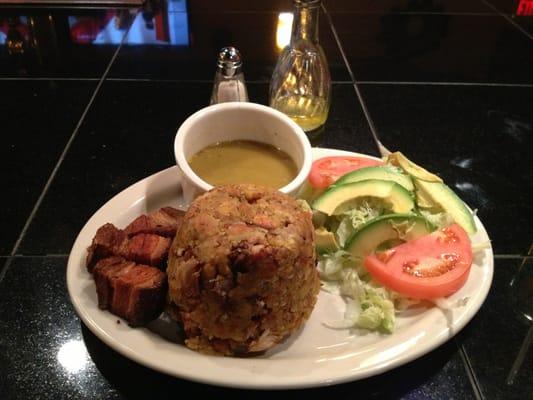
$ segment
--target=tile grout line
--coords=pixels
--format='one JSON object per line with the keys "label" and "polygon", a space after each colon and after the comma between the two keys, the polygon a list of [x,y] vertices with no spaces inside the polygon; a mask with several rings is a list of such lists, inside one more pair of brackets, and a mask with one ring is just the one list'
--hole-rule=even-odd
{"label": "tile grout line", "polygon": [[467,86],[490,87],[520,87],[529,88],[533,87],[533,84],[523,84],[503,83],[481,82],[454,82],[432,81],[357,81],[354,83],[361,85],[405,85],[446,86]]}
{"label": "tile grout line", "polygon": [[519,254],[495,254],[493,255],[494,259],[518,259],[527,258],[530,256]]}
{"label": "tile grout line", "polygon": [[454,342],[459,351],[459,354],[463,363],[464,368],[469,380],[476,399],[477,400],[481,400],[485,398],[483,395],[479,382],[475,374],[475,372],[472,366],[469,358],[462,344],[459,344],[456,338],[454,338]]}
{"label": "tile grout line", "polygon": [[[489,87],[504,87],[533,88],[533,83],[514,83],[492,82],[461,82],[431,81],[383,81],[337,80],[332,80],[332,84],[353,84],[354,82],[359,85],[405,85],[438,86],[466,86]],[[212,83],[211,79],[194,79],[190,80],[182,79],[167,79],[161,78],[157,79],[147,78],[105,78],[109,82],[142,82],[165,83]],[[53,77],[0,77],[0,81],[79,81],[84,82],[99,81],[99,78],[75,78]],[[252,84],[268,84],[269,80],[248,80],[247,83]]]}
{"label": "tile grout line", "polygon": [[6,76],[4,77],[0,77],[0,81],[98,81],[102,78],[96,78],[80,77],[76,78],[66,77],[52,77],[54,76],[46,77],[12,77]]}
{"label": "tile grout line", "polygon": [[[183,79],[165,79],[137,78],[107,78],[107,81],[114,82],[141,82],[170,83],[206,83],[213,84],[213,79],[189,79],[191,80]],[[269,84],[270,80],[246,80],[246,84]],[[350,84],[353,82],[349,80],[332,80],[331,82],[334,84]]]}
{"label": "tile grout line", "polygon": [[328,19],[330,27],[334,36],[345,65],[352,80],[352,84],[364,115],[369,127],[379,153],[382,154],[381,148],[382,146],[377,134],[377,131],[373,121],[369,114],[369,113],[361,93],[356,83],[356,80],[348,60],[341,43],[340,39],[333,23],[333,21],[324,4],[322,4],[323,10]]}
{"label": "tile grout line", "polygon": [[352,84],[355,80],[355,79],[352,71],[347,59],[344,51],[341,44],[337,33],[335,28],[331,17],[325,6],[324,2],[322,2],[321,7],[327,19],[329,24],[328,24],[331,30],[344,62],[345,66],[347,68]]}
{"label": "tile grout line", "polygon": [[533,40],[533,36],[518,24],[511,18],[506,14],[502,12],[491,3],[490,2],[486,0],[482,0],[485,5],[486,5],[495,11],[499,16],[504,18],[505,19],[512,25],[532,40]]}
{"label": "tile grout line", "polygon": [[31,224],[47,193],[73,142],[76,137],[79,130],[100,89],[114,62],[117,57],[131,26],[131,24],[123,37],[120,44],[114,53],[107,67],[99,81],[81,116],[63,150],[46,183],[22,229],[22,230],[14,245],[9,257],[0,273],[0,281],[1,283],[13,260],[15,255],[19,248],[21,243]]}
{"label": "tile grout line", "polygon": [[[167,79],[163,78],[156,79],[148,78],[116,78],[110,77],[105,79],[108,81],[123,81],[128,82],[132,81],[145,82],[165,82],[188,83],[213,83],[213,79],[175,79],[171,78]],[[100,81],[102,78],[85,78],[81,77],[75,78],[47,76],[43,77],[0,77],[0,81],[83,81]],[[246,83],[269,83],[269,81],[259,79],[257,80],[247,80]],[[337,83],[351,83],[351,81],[333,81]]]}
{"label": "tile grout line", "polygon": [[62,258],[69,257],[69,253],[50,253],[48,254],[17,254],[12,256],[12,258],[17,259],[39,258]]}
{"label": "tile grout line", "polygon": [[1,270],[0,271],[0,284],[3,280],[3,279],[7,272],[9,265],[11,264],[12,256],[11,256],[7,258],[3,265]]}

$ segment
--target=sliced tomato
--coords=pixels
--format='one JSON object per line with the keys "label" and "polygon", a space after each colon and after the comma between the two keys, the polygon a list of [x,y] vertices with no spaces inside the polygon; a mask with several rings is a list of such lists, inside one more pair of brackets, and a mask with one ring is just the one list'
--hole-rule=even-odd
{"label": "sliced tomato", "polygon": [[383,161],[364,157],[348,156],[334,156],[317,159],[313,164],[308,179],[311,185],[315,188],[325,188],[329,186],[344,174],[361,168],[373,166],[384,165]]}
{"label": "sliced tomato", "polygon": [[372,254],[366,257],[364,261],[365,267],[375,280],[385,286],[405,296],[420,299],[430,299],[447,296],[455,292],[462,287],[467,280],[472,262],[472,252],[470,240],[466,232],[457,223],[448,227],[382,252]]}

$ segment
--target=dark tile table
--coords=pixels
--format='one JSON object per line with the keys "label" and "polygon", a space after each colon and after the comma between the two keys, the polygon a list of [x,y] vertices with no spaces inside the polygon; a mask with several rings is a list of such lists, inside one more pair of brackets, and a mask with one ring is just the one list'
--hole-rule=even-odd
{"label": "dark tile table", "polygon": [[356,80],[361,81],[428,82],[522,83],[531,84],[533,78],[528,67],[533,61],[533,54],[529,50],[532,39],[497,14],[487,14],[395,13],[388,12],[371,14],[347,13],[331,13],[332,19]]}
{"label": "dark tile table", "polygon": [[[148,4],[141,9],[0,8],[0,112],[2,116],[2,230],[0,242],[0,399],[56,398],[94,399],[173,398],[184,393],[208,397],[269,398],[273,393],[225,389],[184,381],[154,372],[118,354],[97,338],[77,317],[69,301],[65,280],[66,263],[72,243],[84,223],[105,201],[138,180],[173,164],[172,142],[177,128],[189,114],[208,104],[218,47],[234,44],[242,51],[250,101],[267,104],[269,78],[279,53],[275,40],[279,13],[291,11],[291,1],[254,2],[235,0],[222,2],[192,1]],[[320,18],[320,39],[328,58],[334,82],[331,112],[324,130],[313,144],[379,155],[375,136],[390,150],[399,149],[444,178],[477,212],[489,232],[495,253],[494,282],[484,306],[460,334],[429,354],[382,375],[347,384],[294,392],[305,397],[358,396],[362,398],[443,399],[524,399],[533,397],[533,349],[528,352],[511,385],[506,381],[529,327],[513,305],[515,291],[508,289],[513,278],[533,268],[533,202],[533,165],[530,150],[533,146],[533,55],[532,18],[517,12],[518,2],[504,0],[470,1],[325,1]]]}

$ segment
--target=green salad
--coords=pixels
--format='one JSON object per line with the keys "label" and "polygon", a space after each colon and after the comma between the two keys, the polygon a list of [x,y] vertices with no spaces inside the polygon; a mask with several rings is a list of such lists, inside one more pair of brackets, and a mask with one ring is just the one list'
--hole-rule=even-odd
{"label": "green salad", "polygon": [[343,320],[323,321],[328,327],[336,329],[360,328],[388,333],[394,332],[396,314],[408,307],[426,300],[442,304],[446,303],[442,299],[460,289],[466,280],[472,263],[472,248],[469,238],[476,230],[473,214],[457,195],[437,176],[410,161],[398,151],[381,161],[357,157],[329,157],[315,161],[308,182],[299,195],[312,208],[319,270],[323,290],[343,297],[346,307]]}

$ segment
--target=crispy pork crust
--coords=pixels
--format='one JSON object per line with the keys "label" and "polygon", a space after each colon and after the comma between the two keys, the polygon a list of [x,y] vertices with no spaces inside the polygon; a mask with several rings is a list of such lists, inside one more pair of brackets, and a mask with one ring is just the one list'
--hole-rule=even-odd
{"label": "crispy pork crust", "polygon": [[151,234],[155,234],[166,237],[172,238],[176,235],[177,228],[181,223],[181,221],[185,212],[171,207],[164,207],[149,214],[144,214],[138,217],[133,221],[124,229],[124,233],[129,237],[135,236],[140,233]]}
{"label": "crispy pork crust", "polygon": [[159,316],[166,302],[167,288],[166,273],[154,267],[166,266],[169,247],[183,216],[184,212],[170,207],[165,207],[152,213],[138,217],[123,230],[109,223],[102,226],[98,229],[87,252],[86,265],[89,272],[93,274],[96,286],[99,307],[105,309],[127,320],[130,325],[135,326],[143,325]]}
{"label": "crispy pork crust", "polygon": [[108,223],[98,229],[91,245],[88,249],[86,264],[89,272],[92,272],[94,265],[101,259],[111,256],[120,256],[135,262],[155,266],[161,265],[167,258],[169,249],[172,239],[155,234],[149,233],[139,233],[129,238],[124,230],[120,230],[112,224]]}
{"label": "crispy pork crust", "polygon": [[167,283],[166,274],[157,268],[132,262],[120,257],[113,256],[99,261],[93,271],[97,292],[99,308],[108,310],[114,314],[125,319],[132,326],[141,326],[158,317],[163,310],[167,291]]}

